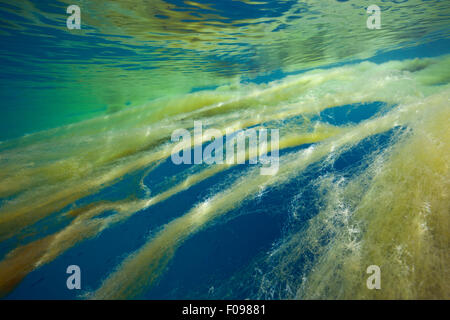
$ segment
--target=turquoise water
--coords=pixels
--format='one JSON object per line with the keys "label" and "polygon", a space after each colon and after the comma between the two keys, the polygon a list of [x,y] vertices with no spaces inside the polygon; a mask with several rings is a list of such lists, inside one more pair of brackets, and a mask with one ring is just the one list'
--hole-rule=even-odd
{"label": "turquoise water", "polygon": [[[9,299],[446,299],[450,296],[448,275],[449,217],[449,155],[450,6],[448,1],[255,1],[248,0],[198,1],[0,1],[0,84],[1,112],[0,135],[0,296]],[[170,135],[179,128],[193,133],[195,120],[222,133],[250,129],[279,129],[279,168],[275,175],[260,175],[261,164],[251,165],[247,154],[245,164],[174,164],[171,155],[175,144]],[[75,3],[81,8],[81,30],[66,29],[67,7]],[[374,264],[381,268],[381,290],[370,290],[366,287],[367,267]],[[81,290],[69,290],[66,285],[68,265],[78,265],[81,270]],[[381,29],[367,29],[367,6],[378,3],[381,10]],[[193,141],[194,150],[208,145]]]}

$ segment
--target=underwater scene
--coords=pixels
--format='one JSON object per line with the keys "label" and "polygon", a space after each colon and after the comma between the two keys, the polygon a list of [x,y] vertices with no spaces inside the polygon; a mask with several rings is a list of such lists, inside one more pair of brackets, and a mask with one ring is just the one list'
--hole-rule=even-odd
{"label": "underwater scene", "polygon": [[209,299],[302,300],[311,299],[450,299],[450,0],[7,0],[0,1],[0,299],[145,299],[154,300]]}

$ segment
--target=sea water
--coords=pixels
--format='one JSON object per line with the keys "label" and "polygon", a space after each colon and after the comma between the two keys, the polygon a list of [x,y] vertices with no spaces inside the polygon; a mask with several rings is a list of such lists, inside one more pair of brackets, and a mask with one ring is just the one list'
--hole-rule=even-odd
{"label": "sea water", "polygon": [[[450,3],[446,1],[311,1],[145,0],[127,1],[76,1],[80,11],[79,28],[68,28],[72,1],[1,1],[0,6],[0,101],[0,296],[10,299],[135,299],[413,299],[450,297],[448,273],[449,258],[450,68]],[[252,164],[244,149],[246,163],[174,163],[172,134],[178,129],[193,133],[195,121],[222,133],[253,129],[279,131],[279,167],[274,175],[260,175],[261,164]],[[367,288],[368,266],[378,266],[381,273],[381,290]],[[68,267],[76,265],[81,273],[79,290],[67,289]],[[368,29],[369,5],[379,4],[380,28]],[[202,149],[208,142],[191,141],[190,147]]]}

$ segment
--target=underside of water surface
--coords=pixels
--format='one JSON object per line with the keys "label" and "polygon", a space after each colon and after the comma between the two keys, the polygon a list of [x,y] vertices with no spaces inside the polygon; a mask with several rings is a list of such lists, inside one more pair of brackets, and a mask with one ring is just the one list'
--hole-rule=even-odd
{"label": "underside of water surface", "polygon": [[[0,99],[0,297],[8,299],[450,299],[450,171],[450,1],[305,1],[197,0],[76,1],[81,9],[81,30],[68,30],[66,8],[75,1],[0,1]],[[173,132],[182,129],[194,135],[196,121],[224,136],[248,129],[279,130],[279,162],[276,174],[261,175],[262,163],[251,164],[251,150],[243,150],[245,164],[221,163],[174,164],[172,154],[174,149]],[[81,268],[82,289],[67,290],[67,269],[72,264]],[[368,5],[379,4],[381,11],[381,29],[367,29]],[[381,288],[372,290],[367,286],[367,267],[376,265],[381,271]],[[207,138],[188,142],[194,151],[209,146]]]}

